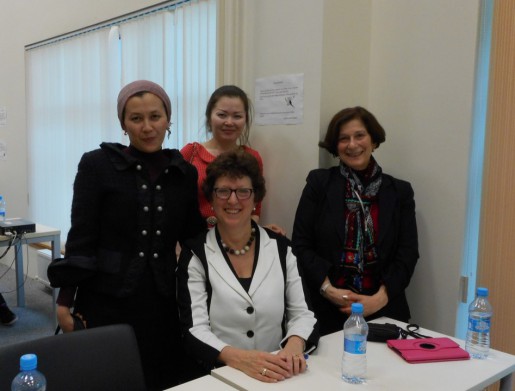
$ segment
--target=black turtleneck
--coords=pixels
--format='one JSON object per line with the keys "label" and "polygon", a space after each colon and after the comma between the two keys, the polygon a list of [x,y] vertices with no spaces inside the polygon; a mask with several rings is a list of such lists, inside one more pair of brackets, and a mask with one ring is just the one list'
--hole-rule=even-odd
{"label": "black turtleneck", "polygon": [[167,164],[169,160],[162,149],[158,151],[150,153],[140,151],[132,145],[128,145],[130,146],[126,148],[122,151],[142,161],[148,168],[148,173],[152,182],[154,182]]}

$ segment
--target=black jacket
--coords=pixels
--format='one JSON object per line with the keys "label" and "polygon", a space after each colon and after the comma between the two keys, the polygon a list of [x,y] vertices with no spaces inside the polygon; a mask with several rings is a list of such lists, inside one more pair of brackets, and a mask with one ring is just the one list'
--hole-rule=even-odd
{"label": "black jacket", "polygon": [[176,244],[196,235],[206,227],[200,216],[198,206],[196,169],[184,160],[178,150],[163,150],[169,162],[153,184],[150,180],[143,162],[123,151],[125,145],[102,142],[101,148],[84,154],[80,162],[74,185],[74,195],[72,207],[72,224],[68,235],[65,258],[48,269],[48,273],[52,286],[78,286],[115,297],[127,297],[134,291],[146,267],[150,266],[158,291],[165,296],[175,295]]}
{"label": "black jacket", "polygon": [[[310,172],[297,209],[292,238],[293,246],[299,263],[307,280],[315,313],[319,321],[322,335],[342,329],[345,317],[336,307],[320,295],[319,290],[326,276],[331,276],[331,269],[340,262],[345,234],[344,219],[344,210],[345,206],[344,195],[346,179],[341,175],[339,166],[328,169],[318,169]],[[404,321],[409,321],[410,313],[405,294],[405,290],[409,283],[419,256],[414,194],[411,186],[408,182],[396,179],[384,173],[378,195],[379,201],[379,226],[378,247],[380,279],[387,288],[389,303],[370,318],[385,316]]]}

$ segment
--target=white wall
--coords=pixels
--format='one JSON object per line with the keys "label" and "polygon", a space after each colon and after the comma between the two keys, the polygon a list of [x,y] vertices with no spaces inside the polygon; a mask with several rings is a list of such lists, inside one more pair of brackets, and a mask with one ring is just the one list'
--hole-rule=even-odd
{"label": "white wall", "polygon": [[291,231],[296,206],[308,171],[320,165],[335,164],[325,152],[321,153],[317,145],[332,115],[346,106],[365,105],[376,115],[387,131],[387,140],[375,154],[385,172],[412,182],[416,197],[421,257],[408,292],[414,322],[453,335],[458,297],[458,286],[464,231],[474,72],[479,1],[462,0],[450,2],[446,0],[415,1],[409,0],[328,0],[315,2],[310,0],[260,0],[251,14],[254,34],[248,34],[254,49],[254,77],[301,72],[305,74],[305,116],[303,124],[292,126],[275,126],[253,127],[252,143],[263,154],[269,192],[264,206],[263,221],[279,223]]}
{"label": "white wall", "polygon": [[[475,51],[479,0],[327,0],[240,0],[245,3],[244,38],[247,49],[244,88],[253,96],[255,78],[287,73],[304,73],[304,123],[293,126],[253,126],[251,143],[263,156],[269,196],[264,201],[263,222],[274,222],[284,226],[291,235],[295,211],[308,171],[319,166],[334,163],[316,147],[331,117],[338,109],[357,104],[370,107],[387,130],[387,140],[375,154],[385,172],[410,181],[415,189],[420,237],[421,258],[409,291],[413,320],[427,327],[453,334],[458,295],[458,280],[463,242]],[[27,213],[25,97],[24,72],[24,46],[28,44],[120,15],[159,2],[142,0],[104,1],[38,0],[12,1],[0,0],[0,53],[0,106],[7,106],[8,125],[0,128],[0,139],[8,143],[8,161],[0,161],[0,191],[6,195],[9,214],[23,216]]]}
{"label": "white wall", "polygon": [[252,26],[253,30],[248,35],[254,50],[248,55],[253,57],[252,63],[254,71],[245,82],[248,93],[253,96],[255,78],[284,74],[304,73],[304,119],[301,125],[284,125],[254,126],[251,135],[251,144],[262,154],[268,194],[263,203],[262,223],[278,223],[291,235],[295,211],[307,172],[318,165],[318,152],[316,146],[319,139],[321,82],[323,26],[323,9],[319,2],[308,0],[289,0],[273,1],[248,1],[246,13],[252,19],[244,26]]}
{"label": "white wall", "polygon": [[[370,60],[371,24],[371,0],[350,1],[332,0],[326,0],[324,10],[324,26],[322,68],[322,87],[320,121],[320,141],[324,138],[329,122],[335,113],[346,107],[359,106],[368,107]],[[321,166],[326,167],[335,165],[339,161],[323,149],[319,149]]]}
{"label": "white wall", "polygon": [[479,19],[479,2],[466,0],[455,1],[439,0],[422,1],[396,0],[394,1],[373,1],[370,85],[370,107],[382,122],[387,132],[387,139],[375,155],[385,171],[411,182],[415,191],[420,244],[420,260],[408,292],[414,321],[448,333],[453,333],[459,296],[459,281],[464,235],[470,145],[476,45]]}

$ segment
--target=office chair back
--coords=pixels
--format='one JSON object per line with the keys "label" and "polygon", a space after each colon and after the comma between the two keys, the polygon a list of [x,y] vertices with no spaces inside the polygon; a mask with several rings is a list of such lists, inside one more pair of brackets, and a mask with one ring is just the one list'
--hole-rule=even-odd
{"label": "office chair back", "polygon": [[129,325],[112,325],[41,338],[36,340],[12,344],[0,347],[0,390],[10,390],[12,380],[19,371],[19,359],[23,354],[32,353],[38,355],[38,370],[44,374],[47,380],[47,389],[53,391],[72,391],[93,390],[98,391],[109,390],[140,391],[145,390],[145,383],[137,344],[133,330]]}

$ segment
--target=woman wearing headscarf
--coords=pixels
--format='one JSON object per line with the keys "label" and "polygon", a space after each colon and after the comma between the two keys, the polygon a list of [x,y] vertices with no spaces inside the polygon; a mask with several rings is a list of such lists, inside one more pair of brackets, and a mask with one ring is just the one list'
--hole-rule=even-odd
{"label": "woman wearing headscarf", "polygon": [[198,209],[196,169],[184,160],[178,150],[163,149],[162,144],[170,126],[171,112],[170,99],[162,87],[150,81],[138,80],[127,85],[120,91],[117,104],[118,116],[122,129],[129,138],[131,144],[102,143],[99,149],[86,153],[81,158],[75,180],[71,217],[71,226],[66,243],[65,258],[50,266],[48,274],[53,287],[62,287],[58,300],[58,321],[64,332],[73,331],[74,323],[70,308],[74,308],[75,324],[89,328],[125,322],[133,327],[137,339],[148,389],[162,390],[182,381],[187,373],[186,361],[181,344],[175,291],[176,245],[206,228]]}

